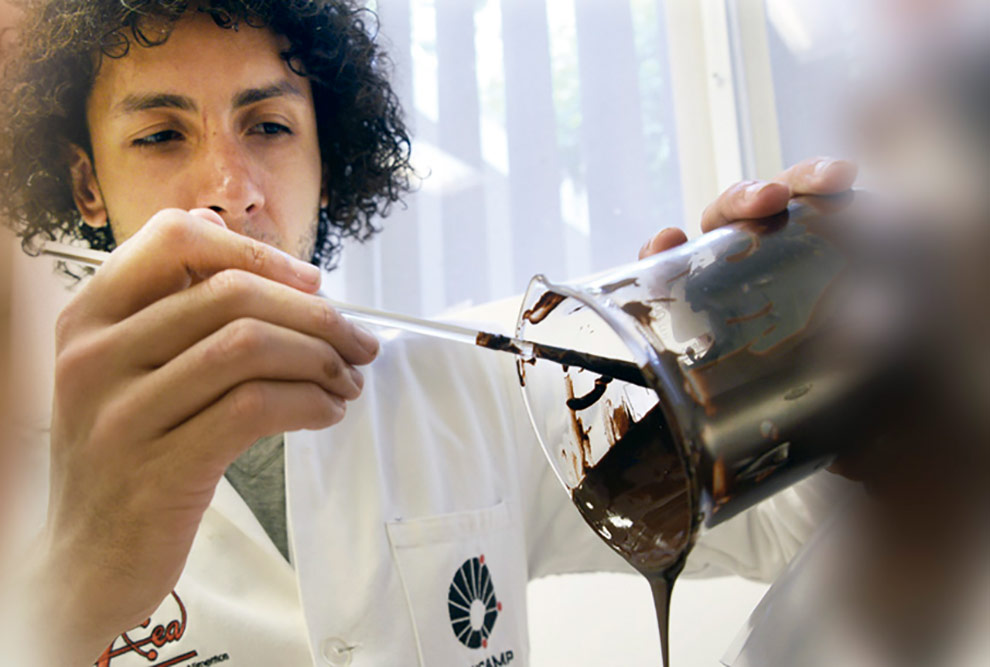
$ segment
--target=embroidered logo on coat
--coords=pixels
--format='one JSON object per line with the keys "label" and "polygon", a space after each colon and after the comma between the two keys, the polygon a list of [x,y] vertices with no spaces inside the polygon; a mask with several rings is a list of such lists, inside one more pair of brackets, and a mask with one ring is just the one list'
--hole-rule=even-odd
{"label": "embroidered logo on coat", "polygon": [[[133,630],[124,633],[108,647],[95,663],[94,667],[111,667],[120,659],[126,664],[148,664],[152,667],[210,667],[215,664],[229,660],[230,656],[225,652],[200,661],[190,662],[199,655],[197,650],[176,649],[174,645],[179,643],[186,631],[188,618],[186,608],[178,594],[174,590],[152,617]],[[180,655],[167,655],[180,651]]]}
{"label": "embroidered logo on coat", "polygon": [[496,597],[494,587],[489,570],[484,561],[484,555],[467,560],[455,573],[448,594],[448,610],[453,633],[461,643],[472,649],[487,648],[488,641],[502,606]]}

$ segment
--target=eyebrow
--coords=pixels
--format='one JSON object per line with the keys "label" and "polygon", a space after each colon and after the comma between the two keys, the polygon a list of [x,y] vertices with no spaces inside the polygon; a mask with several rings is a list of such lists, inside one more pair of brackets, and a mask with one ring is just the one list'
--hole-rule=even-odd
{"label": "eyebrow", "polygon": [[190,97],[168,93],[147,93],[145,94],[128,94],[116,107],[119,113],[133,113],[160,108],[172,108],[187,111],[195,111],[198,107]]}
{"label": "eyebrow", "polygon": [[287,80],[282,80],[263,87],[246,89],[234,95],[232,106],[236,109],[269,99],[288,95],[303,98],[303,93],[290,82]]}
{"label": "eyebrow", "polygon": [[[162,108],[169,108],[192,112],[197,111],[198,107],[194,100],[190,97],[171,93],[155,92],[156,93],[130,94],[115,106],[119,113],[126,114]],[[272,84],[243,90],[235,94],[232,100],[232,107],[237,109],[269,99],[288,95],[303,98],[303,93],[288,80],[282,80]]]}

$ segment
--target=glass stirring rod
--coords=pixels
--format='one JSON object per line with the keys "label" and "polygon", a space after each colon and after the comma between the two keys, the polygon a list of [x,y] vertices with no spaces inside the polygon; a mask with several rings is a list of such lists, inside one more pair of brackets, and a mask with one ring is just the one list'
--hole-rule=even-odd
{"label": "glass stirring rod", "polygon": [[[315,293],[324,299],[341,314],[351,320],[410,332],[513,354],[527,362],[531,362],[538,358],[569,366],[579,367],[609,377],[645,387],[650,386],[641,369],[634,363],[551,346],[447,323],[408,316],[340,302],[329,298],[322,290]],[[40,254],[99,268],[110,255],[106,252],[51,242],[44,244]]]}

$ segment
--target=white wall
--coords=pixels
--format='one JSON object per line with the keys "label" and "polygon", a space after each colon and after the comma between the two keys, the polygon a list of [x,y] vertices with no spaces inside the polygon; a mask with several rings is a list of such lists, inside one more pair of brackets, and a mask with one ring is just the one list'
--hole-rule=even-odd
{"label": "white wall", "polygon": [[[653,605],[646,580],[634,575],[614,574],[590,574],[552,577],[530,583],[529,608],[533,667],[589,666],[658,667],[660,652]],[[766,586],[736,577],[702,580],[681,579],[675,586],[671,610],[670,635],[670,655],[672,667],[693,667],[720,664],[719,660],[766,590]]]}

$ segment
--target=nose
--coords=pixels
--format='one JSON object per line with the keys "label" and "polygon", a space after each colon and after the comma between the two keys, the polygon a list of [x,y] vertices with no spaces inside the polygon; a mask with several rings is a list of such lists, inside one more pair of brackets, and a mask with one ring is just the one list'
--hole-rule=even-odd
{"label": "nose", "polygon": [[240,146],[235,137],[222,136],[218,133],[207,141],[196,178],[198,182],[195,208],[209,208],[221,216],[229,229],[242,234],[248,219],[264,207],[264,195],[250,158],[244,147]]}

